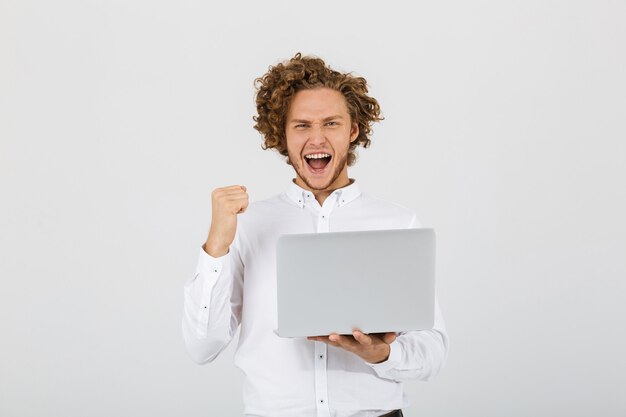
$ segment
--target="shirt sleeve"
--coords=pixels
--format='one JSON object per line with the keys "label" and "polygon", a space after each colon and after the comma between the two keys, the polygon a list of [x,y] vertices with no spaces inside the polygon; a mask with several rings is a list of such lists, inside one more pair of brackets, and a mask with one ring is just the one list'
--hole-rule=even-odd
{"label": "shirt sleeve", "polygon": [[376,364],[369,364],[379,377],[400,382],[412,379],[417,379],[425,381],[429,380],[436,376],[443,367],[447,358],[449,346],[449,342],[442,315],[437,299],[435,299],[435,317],[433,329],[399,333],[395,341],[390,344],[390,356],[386,361]]}
{"label": "shirt sleeve", "polygon": [[186,347],[190,355],[195,362],[202,364],[213,361],[228,345],[232,339],[240,323],[243,295],[243,265],[239,250],[239,233],[236,233],[235,239],[227,254],[217,258],[213,257],[200,248],[196,270],[194,276],[184,285],[184,306],[182,326],[182,332]]}
{"label": "shirt sleeve", "polygon": [[[445,364],[448,355],[449,345],[449,339],[437,297],[435,297],[435,307],[434,324],[432,329],[399,333],[395,341],[390,344],[390,355],[386,361],[376,364],[369,364],[379,377],[400,382],[405,380],[416,379],[427,381],[436,376]],[[419,228],[421,225],[415,214],[411,218],[408,228]]]}

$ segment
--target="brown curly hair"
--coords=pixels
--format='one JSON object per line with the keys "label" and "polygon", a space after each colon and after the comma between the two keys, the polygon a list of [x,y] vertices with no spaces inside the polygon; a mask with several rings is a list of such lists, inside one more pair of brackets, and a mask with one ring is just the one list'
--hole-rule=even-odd
{"label": "brown curly hair", "polygon": [[285,131],[286,118],[292,98],[298,91],[324,87],[338,91],[344,96],[352,123],[356,120],[359,130],[358,136],[350,145],[348,155],[348,166],[353,165],[356,160],[356,147],[361,145],[365,148],[369,147],[371,142],[370,137],[372,130],[372,124],[383,119],[380,114],[380,108],[377,100],[367,95],[368,90],[366,80],[361,77],[356,77],[348,73],[341,73],[333,70],[320,58],[302,55],[298,53],[290,60],[270,67],[267,73],[259,78],[255,79],[257,116],[252,117],[255,122],[254,128],[260,132],[264,137],[263,149],[273,148],[283,156],[288,156]]}

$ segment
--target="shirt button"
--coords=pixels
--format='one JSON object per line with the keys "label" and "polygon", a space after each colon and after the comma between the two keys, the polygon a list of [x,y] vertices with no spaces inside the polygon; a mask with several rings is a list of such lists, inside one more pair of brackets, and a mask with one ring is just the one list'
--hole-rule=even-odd
{"label": "shirt button", "polygon": [[320,399],[320,403],[323,404],[324,403],[324,399]]}
{"label": "shirt button", "polygon": [[324,357],[323,353],[322,355],[321,353],[319,356],[319,359],[323,359]]}

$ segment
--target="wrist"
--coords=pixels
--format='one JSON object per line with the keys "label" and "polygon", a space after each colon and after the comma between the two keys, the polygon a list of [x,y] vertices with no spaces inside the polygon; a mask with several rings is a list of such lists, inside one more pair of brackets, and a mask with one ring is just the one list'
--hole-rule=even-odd
{"label": "wrist", "polygon": [[385,343],[384,347],[383,345],[383,350],[381,354],[378,358],[378,359],[380,359],[373,362],[369,362],[373,364],[378,364],[387,361],[390,355],[391,349],[390,350],[390,345]]}
{"label": "wrist", "polygon": [[227,254],[229,250],[228,246],[217,244],[209,240],[207,240],[203,246],[203,250],[208,254],[213,257],[216,258],[223,256]]}

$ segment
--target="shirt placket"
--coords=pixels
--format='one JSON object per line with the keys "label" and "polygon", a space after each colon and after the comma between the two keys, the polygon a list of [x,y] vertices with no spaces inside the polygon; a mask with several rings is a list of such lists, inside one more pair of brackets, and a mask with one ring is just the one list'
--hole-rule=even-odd
{"label": "shirt placket", "polygon": [[[327,376],[327,345],[322,342],[314,342],[315,346],[315,356],[314,360],[315,368],[315,383],[317,414],[318,417],[330,417],[330,411],[328,399]],[[316,233],[325,233],[329,232],[329,217],[340,195],[340,191],[336,191],[327,197],[317,216],[318,215]],[[312,197],[309,193],[308,198]]]}

